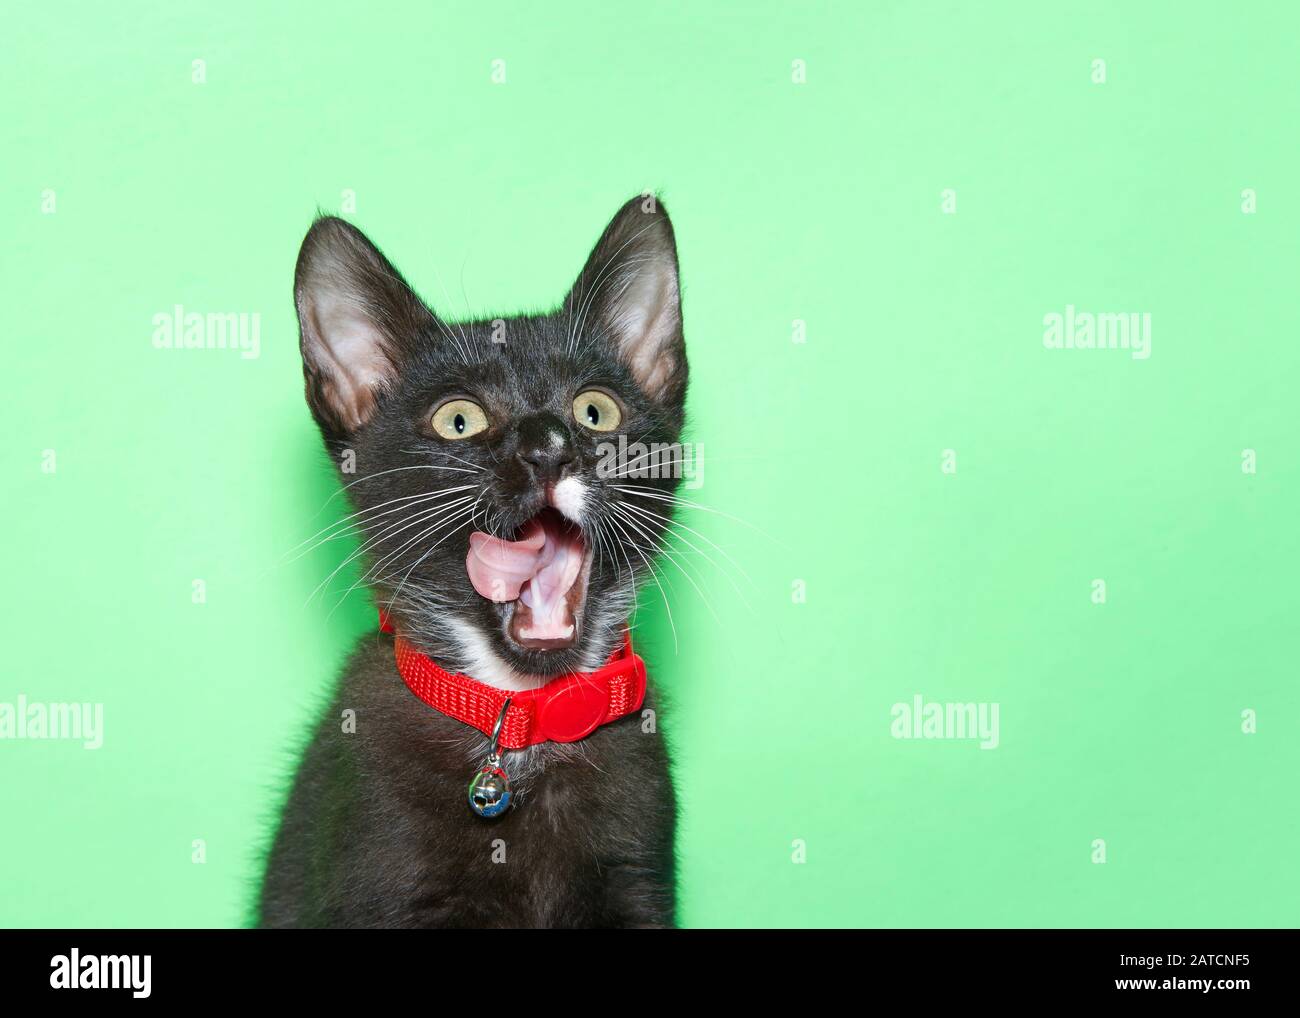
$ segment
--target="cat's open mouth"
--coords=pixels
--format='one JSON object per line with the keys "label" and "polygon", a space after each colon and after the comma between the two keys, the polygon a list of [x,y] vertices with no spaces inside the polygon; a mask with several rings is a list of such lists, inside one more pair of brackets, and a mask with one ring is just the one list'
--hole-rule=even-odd
{"label": "cat's open mouth", "polygon": [[577,643],[592,555],[580,528],[549,507],[526,522],[511,541],[477,531],[471,534],[466,569],[477,593],[502,606],[508,637],[520,646],[532,650],[560,650]]}

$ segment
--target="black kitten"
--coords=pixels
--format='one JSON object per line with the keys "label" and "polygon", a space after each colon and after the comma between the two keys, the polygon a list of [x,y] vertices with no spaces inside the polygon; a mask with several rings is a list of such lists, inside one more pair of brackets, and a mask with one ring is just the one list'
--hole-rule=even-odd
{"label": "black kitten", "polygon": [[[675,443],[680,436],[687,379],[674,234],[667,214],[655,198],[629,201],[608,225],[563,305],[553,313],[454,324],[440,321],[361,232],[338,218],[318,219],[302,244],[295,286],[308,403],[344,481],[364,543],[368,583],[399,634],[443,667],[504,690],[532,689],[561,674],[599,668],[622,643],[637,590],[664,541],[675,478],[645,477],[626,461],[610,473],[607,443]],[[514,790],[513,807],[495,821],[476,816],[466,803],[467,783],[488,752],[487,736],[417,700],[396,671],[392,636],[376,634],[357,647],[301,764],[272,849],[261,891],[261,926],[670,926],[674,919],[674,799],[663,742],[649,710],[633,712],[573,743],[549,742],[503,756]],[[544,569],[519,556],[537,546],[546,548]]]}

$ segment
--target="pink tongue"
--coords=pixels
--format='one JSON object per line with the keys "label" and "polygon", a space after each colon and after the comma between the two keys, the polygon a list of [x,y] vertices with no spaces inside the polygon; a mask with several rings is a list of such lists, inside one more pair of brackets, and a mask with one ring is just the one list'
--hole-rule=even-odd
{"label": "pink tongue", "polygon": [[541,566],[546,544],[545,530],[537,520],[529,522],[523,540],[511,542],[480,532],[470,534],[470,551],[465,562],[473,587],[482,595],[497,603],[513,600],[519,596],[521,586],[535,575]]}
{"label": "pink tongue", "polygon": [[572,630],[572,622],[565,619],[567,613],[564,598],[576,580],[582,564],[583,550],[581,538],[563,532],[536,519],[528,524],[521,540],[511,542],[480,532],[470,534],[470,550],[466,560],[467,571],[476,592],[497,603],[519,599],[531,609],[532,623],[523,635],[543,639],[568,637]]}

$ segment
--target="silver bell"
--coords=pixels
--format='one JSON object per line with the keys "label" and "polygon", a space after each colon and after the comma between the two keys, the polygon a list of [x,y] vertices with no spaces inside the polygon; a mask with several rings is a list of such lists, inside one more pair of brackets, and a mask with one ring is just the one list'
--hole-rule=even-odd
{"label": "silver bell", "polygon": [[467,790],[468,803],[475,814],[484,818],[494,818],[503,814],[510,807],[512,795],[507,774],[500,765],[499,738],[511,700],[508,696],[501,708],[490,736],[490,749],[486,763],[472,779]]}
{"label": "silver bell", "polygon": [[488,763],[476,774],[469,784],[467,796],[470,807],[479,817],[494,818],[503,814],[510,806],[512,794],[506,772],[498,766]]}

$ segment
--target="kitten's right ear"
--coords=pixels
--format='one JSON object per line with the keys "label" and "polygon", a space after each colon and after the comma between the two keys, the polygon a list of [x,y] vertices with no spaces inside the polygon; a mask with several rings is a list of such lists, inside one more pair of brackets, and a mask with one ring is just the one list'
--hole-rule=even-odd
{"label": "kitten's right ear", "polygon": [[315,418],[326,438],[345,438],[369,422],[379,394],[394,382],[417,342],[433,333],[435,317],[381,252],[356,228],[337,217],[322,217],[313,224],[302,245],[295,274],[295,295],[307,399]]}

